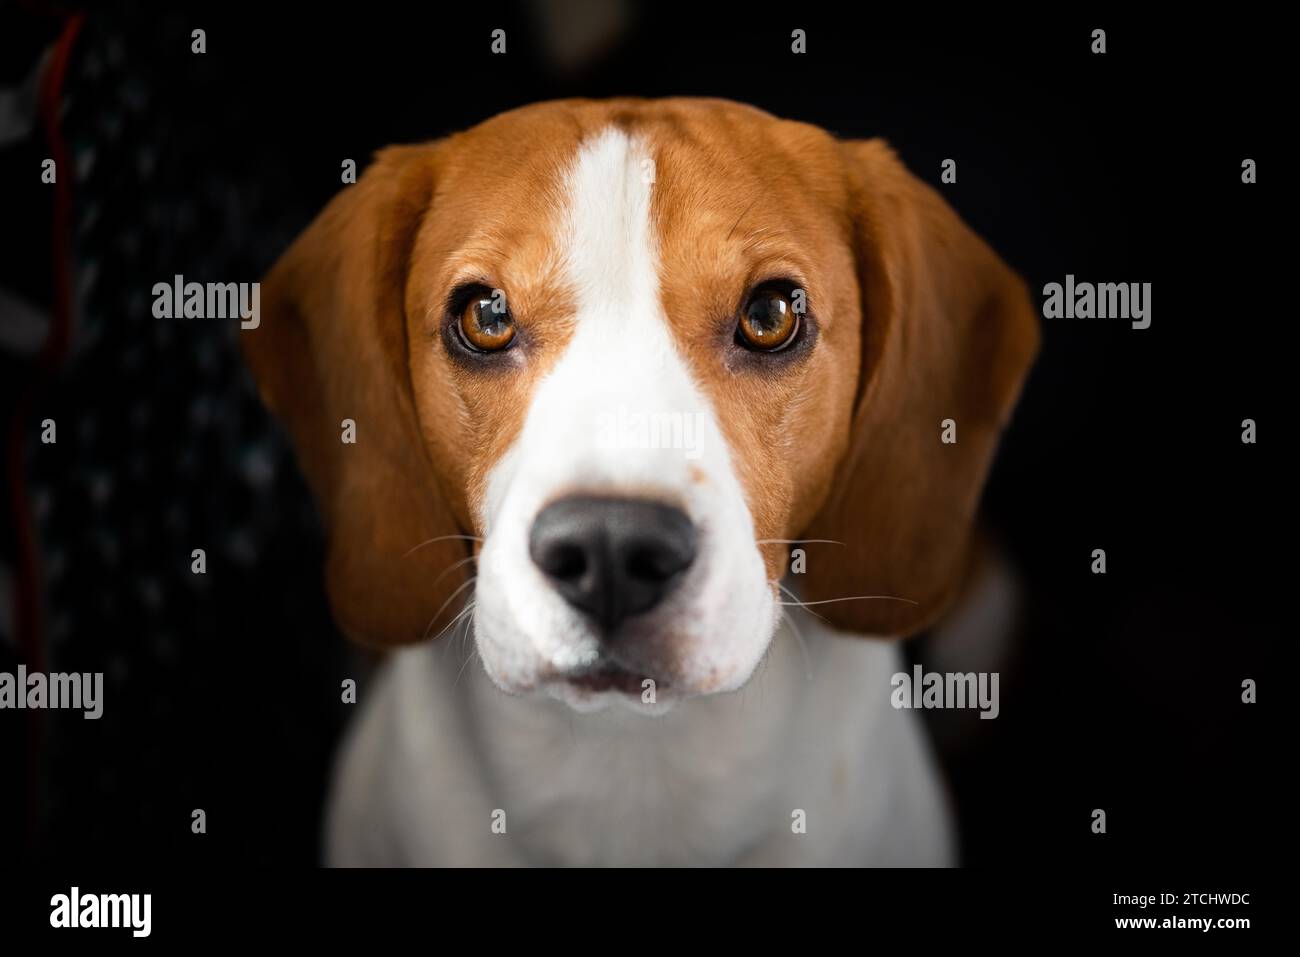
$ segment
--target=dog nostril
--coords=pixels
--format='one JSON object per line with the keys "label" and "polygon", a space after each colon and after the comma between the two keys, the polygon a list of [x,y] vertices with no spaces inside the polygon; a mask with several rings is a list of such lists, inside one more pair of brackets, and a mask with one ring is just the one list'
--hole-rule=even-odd
{"label": "dog nostril", "polygon": [[694,560],[696,545],[695,527],[681,510],[659,503],[635,500],[579,496],[558,501],[540,511],[530,532],[529,550],[534,563],[548,578],[552,586],[569,604],[595,619],[606,634],[626,617],[647,611],[660,602]]}
{"label": "dog nostril", "polygon": [[626,567],[627,573],[634,578],[649,581],[661,581],[669,579],[689,565],[693,555],[688,555],[682,547],[673,547],[677,544],[668,540],[655,542],[639,543],[627,552]]}
{"label": "dog nostril", "polygon": [[539,564],[543,571],[549,576],[562,579],[579,579],[585,574],[588,564],[586,554],[581,546],[563,543],[559,543],[554,547],[545,551]]}

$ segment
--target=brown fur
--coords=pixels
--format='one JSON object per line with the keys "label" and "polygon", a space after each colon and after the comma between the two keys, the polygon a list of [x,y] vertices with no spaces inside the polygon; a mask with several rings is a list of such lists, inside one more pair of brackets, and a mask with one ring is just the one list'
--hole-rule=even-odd
{"label": "brown fur", "polygon": [[[344,189],[271,271],[264,283],[262,325],[245,333],[246,352],[269,405],[286,421],[329,529],[328,585],[336,617],[347,634],[367,644],[401,643],[439,632],[457,610],[448,603],[465,576],[441,573],[468,554],[464,540],[448,539],[409,550],[432,537],[475,533],[487,474],[517,436],[535,384],[559,357],[572,332],[575,291],[566,288],[555,256],[564,170],[583,139],[614,123],[647,140],[656,163],[653,212],[659,243],[661,299],[678,346],[717,410],[755,521],[755,538],[827,538],[845,545],[811,545],[802,590],[808,600],[881,593],[914,601],[846,601],[817,608],[840,627],[870,634],[907,634],[939,615],[958,579],[983,477],[1037,343],[1037,324],[1022,284],[934,192],[913,178],[879,141],[840,143],[821,130],[720,100],[551,102],[510,112],[439,143],[385,150],[357,184]],[[808,356],[770,372],[730,364],[721,343],[749,285],[775,275],[796,280],[807,292],[820,336]],[[468,277],[505,290],[522,339],[507,367],[485,373],[455,363],[437,333],[448,290]],[[787,548],[763,545],[770,578],[782,576]],[[339,443],[342,418],[357,420],[358,445]],[[938,441],[943,418],[957,420],[957,445]]]}

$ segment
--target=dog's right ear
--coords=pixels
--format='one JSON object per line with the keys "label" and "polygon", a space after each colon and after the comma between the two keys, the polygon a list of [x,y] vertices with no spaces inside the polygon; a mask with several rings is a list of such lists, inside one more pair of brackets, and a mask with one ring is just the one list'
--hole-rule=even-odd
{"label": "dog's right ear", "polygon": [[241,333],[245,353],[264,400],[290,431],[298,459],[323,514],[328,538],[326,585],[335,618],[346,635],[363,644],[384,646],[411,642],[439,632],[456,613],[454,598],[466,575],[453,565],[471,553],[460,529],[437,484],[414,412],[407,351],[405,296],[411,253],[417,232],[431,204],[438,165],[438,144],[384,149],[356,184],[345,187],[278,261],[262,282],[260,324]]}

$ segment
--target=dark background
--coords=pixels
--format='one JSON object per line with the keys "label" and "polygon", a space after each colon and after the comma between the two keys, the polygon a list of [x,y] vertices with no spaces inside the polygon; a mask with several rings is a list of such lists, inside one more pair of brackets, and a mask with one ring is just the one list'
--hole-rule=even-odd
{"label": "dark background", "polygon": [[[1276,142],[1293,109],[1280,103],[1283,30],[1262,20],[1149,25],[1120,15],[1004,19],[926,14],[895,23],[842,6],[631,7],[605,48],[567,65],[546,37],[572,41],[602,4],[383,6],[234,17],[214,7],[183,15],[112,6],[91,11],[71,52],[61,122],[76,169],[72,212],[76,303],[70,351],[48,379],[33,379],[31,349],[0,348],[0,401],[20,453],[6,463],[6,503],[20,474],[39,551],[39,609],[49,671],[105,671],[105,717],[94,723],[75,713],[0,712],[0,794],[7,845],[47,861],[312,864],[329,759],[345,718],[339,683],[361,667],[330,623],[319,581],[321,548],[316,516],[281,435],[259,406],[236,352],[236,323],[153,320],[151,286],[182,272],[190,280],[254,281],[337,189],[342,159],[464,128],[507,108],[559,96],[706,95],[737,99],[850,136],[884,136],[1039,292],[1047,281],[1152,282],[1153,326],[1141,332],[1122,320],[1044,320],[1044,347],[988,486],[986,513],[1022,573],[1027,598],[1018,656],[1002,668],[1001,718],[982,722],[970,711],[943,741],[968,863],[995,866],[1261,863],[1277,857],[1284,767],[1295,753],[1276,733],[1285,693],[1276,659],[1291,568],[1283,507],[1293,484],[1280,452],[1291,424],[1281,405],[1293,318],[1283,293],[1295,240],[1277,241],[1286,165]],[[38,179],[48,147],[40,130],[0,150],[0,290],[49,315],[55,279],[50,252],[54,189]],[[39,3],[0,12],[0,86],[16,87],[59,34],[61,18]],[[17,529],[9,508],[0,535],[0,671],[16,668]],[[942,158],[958,159],[958,184],[939,185]],[[1241,444],[1241,419],[1257,419],[1260,444]],[[190,550],[207,549],[208,575],[190,574]],[[1260,704],[1241,704],[1241,680],[1260,682]],[[40,419],[57,420],[58,444],[38,442]],[[808,30],[808,54],[790,54],[792,28]],[[489,33],[507,30],[508,55],[491,56]],[[1108,574],[1090,574],[1092,548],[1107,549]],[[1108,30],[1106,55],[1089,53],[1091,29]],[[190,834],[190,811],[206,809],[208,835]],[[1092,808],[1107,810],[1109,834],[1090,833]],[[1243,158],[1259,162],[1259,184],[1241,184]],[[207,30],[207,54],[190,53],[192,28]],[[909,648],[926,661],[925,638]]]}

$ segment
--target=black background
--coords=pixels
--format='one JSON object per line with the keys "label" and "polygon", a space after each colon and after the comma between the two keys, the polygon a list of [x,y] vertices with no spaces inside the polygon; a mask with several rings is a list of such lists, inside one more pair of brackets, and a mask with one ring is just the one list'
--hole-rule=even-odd
{"label": "black background", "polygon": [[[229,323],[162,323],[149,316],[152,284],[172,277],[253,281],[339,187],[340,160],[466,127],[510,107],[561,96],[706,95],[733,98],[849,136],[884,136],[1037,290],[1072,273],[1083,282],[1152,282],[1152,327],[1139,332],[1124,321],[1044,320],[1044,347],[990,481],[985,511],[1023,573],[1028,602],[1019,659],[1004,669],[1000,719],[968,722],[964,739],[944,750],[963,830],[963,861],[987,866],[1178,864],[1253,866],[1277,858],[1283,768],[1295,752],[1275,732],[1286,693],[1276,659],[1290,574],[1283,395],[1294,315],[1283,308],[1294,238],[1279,239],[1285,160],[1278,147],[1283,34],[1277,24],[1213,21],[1152,25],[1115,14],[1000,19],[927,12],[906,23],[865,8],[646,6],[608,53],[576,72],[550,66],[533,7],[479,4],[411,9],[366,6],[234,17],[215,8],[163,15],[116,7],[91,12],[72,55],[64,125],[79,161],[75,213],[78,272],[91,270],[70,358],[36,399],[20,430],[42,561],[43,632],[52,670],[106,671],[105,717],[45,714],[36,780],[23,773],[27,714],[0,712],[0,778],[9,842],[42,860],[223,865],[315,863],[327,761],[346,716],[338,682],[361,672],[329,621],[319,583],[320,530],[290,455],[253,396]],[[39,183],[40,135],[0,152],[0,287],[48,307],[51,188]],[[0,84],[14,85],[57,34],[58,20],[30,7],[0,18]],[[6,412],[27,379],[24,361],[0,356]],[[193,547],[208,548],[208,576],[189,575]],[[43,417],[59,421],[57,446],[37,442]],[[938,184],[942,158],[958,159],[958,184]],[[1241,704],[1242,679],[1260,682],[1260,704]],[[507,29],[508,55],[491,56],[489,33]],[[792,28],[808,30],[808,54],[790,54]],[[1092,548],[1107,549],[1108,574],[1090,574]],[[6,515],[3,561],[12,575],[14,531]],[[0,670],[14,670],[16,648],[0,637]],[[209,833],[191,835],[190,810],[205,808]],[[1245,417],[1259,422],[1259,445],[1239,441]],[[1108,53],[1090,54],[1090,31],[1107,29]],[[1259,184],[1241,184],[1243,158],[1259,162]],[[1091,834],[1091,809],[1107,810],[1108,834]],[[207,54],[190,54],[192,28],[207,30]]]}

